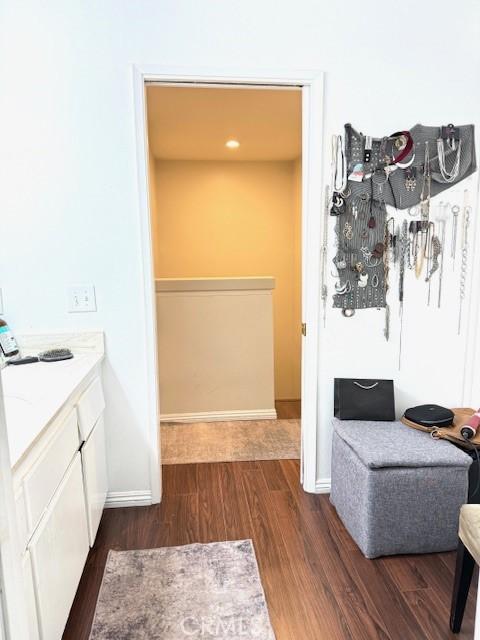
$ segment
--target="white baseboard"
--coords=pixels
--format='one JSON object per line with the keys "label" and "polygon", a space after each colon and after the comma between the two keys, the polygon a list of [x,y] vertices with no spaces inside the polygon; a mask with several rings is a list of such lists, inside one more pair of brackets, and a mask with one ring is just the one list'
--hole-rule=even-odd
{"label": "white baseboard", "polygon": [[152,499],[151,491],[136,491],[114,492],[108,492],[105,507],[109,508],[143,506],[148,506],[152,504]]}
{"label": "white baseboard", "polygon": [[330,493],[331,489],[331,478],[323,478],[317,480],[315,486],[315,492],[321,494],[326,493]]}
{"label": "white baseboard", "polygon": [[160,414],[160,422],[204,422],[223,421],[246,420],[254,420],[277,419],[276,409],[271,409],[250,410],[228,411],[188,413]]}

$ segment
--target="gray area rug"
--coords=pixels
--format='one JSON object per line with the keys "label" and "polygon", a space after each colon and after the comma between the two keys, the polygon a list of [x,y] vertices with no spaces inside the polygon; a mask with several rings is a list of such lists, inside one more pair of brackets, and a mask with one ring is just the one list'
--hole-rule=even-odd
{"label": "gray area rug", "polygon": [[161,434],[162,464],[176,464],[245,461],[300,458],[300,419],[277,419],[275,420],[229,421],[186,423],[162,423],[160,428]]}
{"label": "gray area rug", "polygon": [[252,540],[244,540],[142,550],[109,552],[90,637],[91,640],[183,640],[188,638],[242,640],[275,640],[260,579]]}

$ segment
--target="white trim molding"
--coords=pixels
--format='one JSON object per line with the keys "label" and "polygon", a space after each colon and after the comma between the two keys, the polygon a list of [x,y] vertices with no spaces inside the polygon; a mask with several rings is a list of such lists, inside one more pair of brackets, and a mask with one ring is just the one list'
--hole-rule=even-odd
{"label": "white trim molding", "polygon": [[188,413],[160,414],[160,422],[179,422],[183,423],[198,422],[231,421],[252,420],[273,420],[277,419],[277,415],[275,408],[271,409],[247,410]]}
{"label": "white trim molding", "polygon": [[271,290],[275,289],[275,278],[271,276],[265,277],[252,277],[198,278],[166,278],[156,279],[155,283],[157,292],[189,292],[197,291],[204,292],[219,291],[223,292],[228,291],[234,291]]}
{"label": "white trim molding", "polygon": [[330,493],[331,489],[331,478],[321,478],[316,481],[315,489],[315,493],[320,494]]}
{"label": "white trim molding", "polygon": [[144,491],[108,492],[106,501],[105,508],[131,507],[140,506],[150,506],[153,502],[152,497],[152,493],[149,489]]}
{"label": "white trim molding", "polygon": [[213,86],[243,86],[249,88],[302,88],[302,321],[308,329],[302,345],[302,447],[301,482],[305,490],[312,493],[316,492],[319,390],[318,380],[319,351],[320,268],[321,224],[322,198],[324,106],[324,73],[316,70],[264,70],[214,69],[167,67],[155,65],[133,66],[133,72],[139,201],[141,259],[143,270],[143,293],[145,309],[144,339],[146,358],[146,378],[148,401],[148,432],[152,502],[159,502],[161,493],[160,453],[158,432],[159,428],[158,378],[157,347],[155,308],[155,285],[151,238],[148,180],[148,141],[146,119],[146,84],[170,84],[174,86],[206,85]]}

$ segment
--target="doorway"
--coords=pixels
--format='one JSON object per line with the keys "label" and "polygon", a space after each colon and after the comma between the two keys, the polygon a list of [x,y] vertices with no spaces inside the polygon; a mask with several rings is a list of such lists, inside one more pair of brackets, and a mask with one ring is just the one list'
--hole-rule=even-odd
{"label": "doorway", "polygon": [[135,69],[135,80],[139,174],[140,184],[143,260],[145,275],[145,302],[148,313],[146,331],[147,341],[151,348],[151,358],[147,365],[149,391],[151,402],[151,421],[150,426],[152,437],[151,457],[152,501],[155,502],[155,481],[159,478],[158,468],[159,448],[152,445],[157,439],[157,418],[162,412],[158,405],[156,354],[155,293],[149,217],[148,190],[148,153],[146,129],[146,89],[151,83],[191,87],[192,83],[199,84],[242,87],[253,89],[294,87],[301,88],[303,100],[302,113],[302,217],[301,234],[303,250],[302,261],[302,319],[308,330],[301,340],[303,351],[301,381],[302,396],[304,404],[302,412],[302,454],[301,477],[304,490],[316,491],[318,378],[318,317],[320,296],[319,287],[319,251],[321,239],[320,218],[318,214],[322,203],[321,180],[309,180],[310,174],[321,176],[323,81],[322,74],[299,74],[295,77],[278,74],[270,77],[223,75],[199,75],[149,69]]}
{"label": "doorway", "polygon": [[160,424],[163,465],[300,458],[301,328],[301,94],[300,88],[207,87],[176,87],[156,85],[147,87],[150,201],[156,297],[159,371]]}

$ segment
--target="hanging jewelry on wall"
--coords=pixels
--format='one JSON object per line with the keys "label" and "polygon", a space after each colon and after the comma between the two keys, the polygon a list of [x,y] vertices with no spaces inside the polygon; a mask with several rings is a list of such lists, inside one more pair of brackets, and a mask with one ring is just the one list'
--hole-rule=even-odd
{"label": "hanging jewelry on wall", "polygon": [[432,276],[439,268],[439,257],[442,251],[442,246],[440,240],[436,234],[435,236],[435,227],[433,223],[430,223],[431,227],[429,232],[430,238],[427,269],[427,275],[425,280],[428,284],[428,290],[427,305],[430,306]]}
{"label": "hanging jewelry on wall", "polygon": [[[395,223],[393,216],[385,222],[384,241],[383,261],[384,265],[384,285],[385,299],[389,289],[389,273],[390,269],[389,262],[391,239],[390,225]],[[390,335],[390,307],[386,301],[385,312],[385,319],[384,336],[387,342],[389,341]]]}
{"label": "hanging jewelry on wall", "polygon": [[416,188],[417,184],[416,175],[416,167],[410,166],[405,171],[405,189],[410,192],[413,192]]}
{"label": "hanging jewelry on wall", "polygon": [[[366,136],[346,123],[344,137],[332,136],[332,155],[329,214],[337,217],[335,224],[336,254],[334,259],[336,283],[333,298],[333,306],[340,309],[347,318],[356,309],[385,308],[385,339],[390,337],[390,309],[386,299],[396,265],[399,265],[400,344],[399,367],[401,363],[405,275],[410,269],[427,284],[426,301],[430,306],[438,279],[438,306],[441,306],[443,269],[445,265],[446,237],[450,233],[445,216],[445,203],[439,207],[440,216],[439,220],[431,220],[431,198],[474,172],[476,168],[475,152],[472,141],[473,125],[462,127],[423,127],[417,124],[409,131],[405,130],[380,138]],[[454,206],[451,211],[454,222],[452,230],[452,257],[455,268],[455,248],[458,241],[456,227],[460,225],[461,208]],[[327,267],[322,253],[322,299],[324,303],[324,325]],[[400,210],[406,213],[398,224]],[[388,220],[387,207],[392,209]]]}
{"label": "hanging jewelry on wall", "polygon": [[458,326],[458,336],[461,332],[462,315],[463,303],[466,292],[466,284],[468,260],[468,236],[471,212],[471,207],[468,203],[468,192],[466,189],[464,193],[463,218],[462,223],[462,240],[461,261],[460,278],[459,301]]}
{"label": "hanging jewelry on wall", "polygon": [[[461,154],[462,144],[462,140],[460,139],[457,146],[455,161],[450,172],[446,169],[444,140],[441,137],[437,139],[437,144],[438,160],[440,172],[443,179],[446,183],[452,183],[456,181],[459,174]],[[455,138],[454,143],[452,150],[455,150]]]}
{"label": "hanging jewelry on wall", "polygon": [[431,177],[430,158],[429,143],[427,139],[425,143],[424,170],[422,189],[420,196],[420,208],[421,218],[424,223],[428,223],[429,217],[431,193]]}
{"label": "hanging jewelry on wall", "polygon": [[447,220],[445,212],[447,207],[449,206],[448,203],[444,204],[441,200],[438,207],[439,215],[436,220],[437,225],[440,230],[439,234],[440,242],[442,249],[440,256],[439,279],[438,294],[437,307],[440,308],[441,306],[444,261],[445,251],[446,229]]}
{"label": "hanging jewelry on wall", "polygon": [[403,328],[404,295],[404,283],[406,258],[408,253],[409,241],[409,236],[408,223],[407,219],[404,219],[402,224],[400,236],[399,272],[399,317],[400,321],[399,342],[399,351],[398,368],[401,369],[402,342]]}
{"label": "hanging jewelry on wall", "polygon": [[428,221],[425,225],[425,222],[421,221],[420,224],[417,224],[416,238],[415,251],[415,275],[418,280],[421,276],[423,269],[427,246],[428,238]]}
{"label": "hanging jewelry on wall", "polygon": [[451,207],[452,217],[452,228],[451,251],[451,257],[453,261],[453,270],[455,270],[456,249],[458,232],[458,219],[460,211],[460,207],[458,205],[454,205]]}
{"label": "hanging jewelry on wall", "polygon": [[346,200],[348,195],[347,188],[347,171],[346,160],[342,136],[332,135],[331,179],[333,191],[331,197],[330,215],[337,216],[346,212],[347,205]]}

